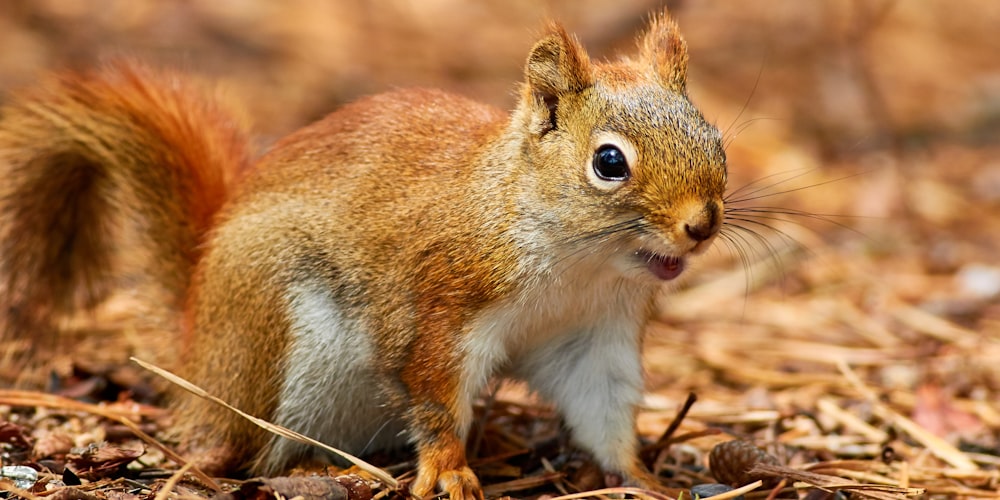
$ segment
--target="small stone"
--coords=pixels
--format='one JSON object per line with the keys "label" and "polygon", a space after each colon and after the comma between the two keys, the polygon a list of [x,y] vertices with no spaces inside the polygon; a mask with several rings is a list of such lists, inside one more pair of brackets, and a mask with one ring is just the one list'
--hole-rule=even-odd
{"label": "small stone", "polygon": [[960,287],[966,292],[978,298],[989,299],[1000,295],[1000,268],[981,264],[968,264],[959,270],[956,277]]}
{"label": "small stone", "polygon": [[[733,488],[727,485],[718,483],[708,483],[691,486],[690,494],[693,499],[707,498],[723,494],[733,490]],[[744,495],[734,496],[735,500],[744,500]]]}
{"label": "small stone", "polygon": [[4,466],[0,468],[0,478],[11,480],[16,488],[24,490],[30,490],[38,480],[38,472],[33,468],[25,466]]}

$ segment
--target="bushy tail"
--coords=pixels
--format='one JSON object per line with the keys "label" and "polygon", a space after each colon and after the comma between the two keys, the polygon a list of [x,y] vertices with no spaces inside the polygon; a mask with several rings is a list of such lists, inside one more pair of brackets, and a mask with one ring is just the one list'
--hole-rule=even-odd
{"label": "bushy tail", "polygon": [[138,316],[153,329],[175,330],[192,270],[199,257],[199,245],[236,179],[248,164],[248,149],[243,127],[202,89],[174,74],[158,72],[127,63],[116,63],[92,74],[63,74],[12,98],[0,113],[0,348],[7,346],[7,360],[0,359],[0,366],[18,366],[8,361],[36,356],[40,347],[59,345],[59,329],[63,321],[104,301],[113,292],[127,290],[141,296]]}

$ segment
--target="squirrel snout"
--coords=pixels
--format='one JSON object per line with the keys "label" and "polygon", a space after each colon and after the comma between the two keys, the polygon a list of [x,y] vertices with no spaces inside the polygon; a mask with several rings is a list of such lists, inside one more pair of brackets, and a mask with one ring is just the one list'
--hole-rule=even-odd
{"label": "squirrel snout", "polygon": [[683,222],[684,232],[693,240],[699,243],[708,240],[716,234],[721,226],[720,221],[720,209],[717,203],[713,201],[708,201],[701,209],[690,216]]}

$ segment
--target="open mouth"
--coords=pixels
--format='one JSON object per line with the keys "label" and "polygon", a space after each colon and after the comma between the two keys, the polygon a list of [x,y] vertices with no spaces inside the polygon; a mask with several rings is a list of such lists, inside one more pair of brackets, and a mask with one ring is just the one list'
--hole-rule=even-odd
{"label": "open mouth", "polygon": [[683,272],[685,265],[685,261],[683,257],[666,256],[658,254],[645,250],[640,250],[636,252],[637,257],[645,263],[650,272],[662,280],[666,281],[671,280],[677,277]]}

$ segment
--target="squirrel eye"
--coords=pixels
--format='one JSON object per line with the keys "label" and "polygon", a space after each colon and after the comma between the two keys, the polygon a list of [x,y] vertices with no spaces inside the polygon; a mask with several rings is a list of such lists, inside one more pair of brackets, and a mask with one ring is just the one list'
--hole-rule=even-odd
{"label": "squirrel eye", "polygon": [[629,178],[630,172],[627,160],[623,152],[617,146],[605,144],[598,148],[593,157],[593,170],[600,179],[611,181],[624,181]]}

